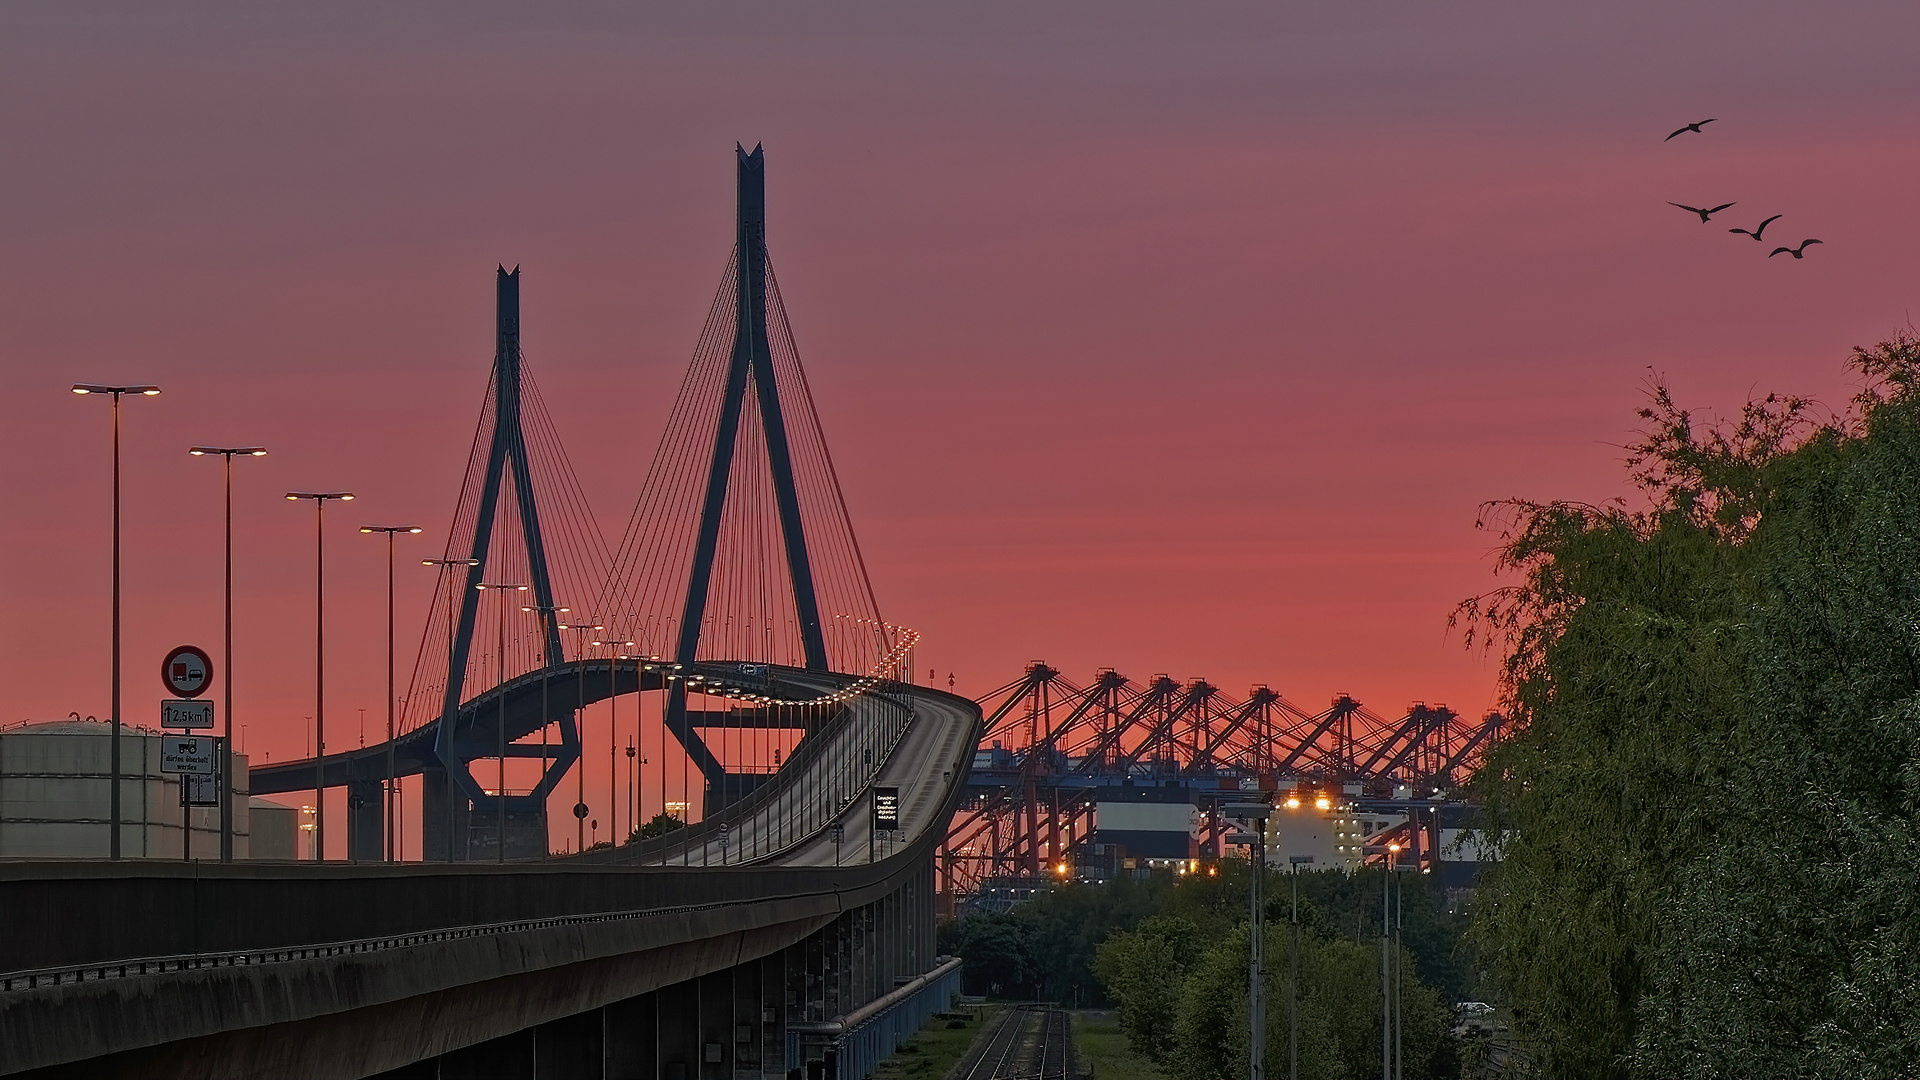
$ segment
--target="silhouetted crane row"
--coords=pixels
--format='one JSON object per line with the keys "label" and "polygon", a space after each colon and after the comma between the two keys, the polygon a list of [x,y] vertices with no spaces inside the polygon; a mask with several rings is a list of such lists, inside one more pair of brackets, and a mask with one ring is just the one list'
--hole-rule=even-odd
{"label": "silhouetted crane row", "polygon": [[1181,682],[1159,673],[1140,685],[1111,669],[1101,669],[1088,687],[1077,686],[1038,660],[1017,679],[978,699],[987,713],[986,733],[974,765],[968,799],[954,818],[942,859],[948,896],[985,877],[1039,877],[1092,833],[1094,808],[1102,792],[1121,786],[1185,787],[1203,809],[1246,790],[1271,790],[1291,782],[1385,799],[1402,792],[1445,796],[1470,774],[1505,723],[1497,712],[1470,723],[1443,704],[1414,703],[1400,719],[1388,720],[1342,693],[1323,711],[1311,714],[1262,684],[1239,701],[1202,678]]}

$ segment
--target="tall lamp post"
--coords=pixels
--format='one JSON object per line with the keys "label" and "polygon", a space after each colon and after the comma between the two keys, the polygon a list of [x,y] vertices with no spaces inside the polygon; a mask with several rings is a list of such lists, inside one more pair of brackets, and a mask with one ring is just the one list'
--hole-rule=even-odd
{"label": "tall lamp post", "polygon": [[617,694],[617,666],[619,660],[629,658],[625,650],[635,646],[637,642],[630,640],[594,640],[593,645],[609,648],[609,801],[608,805],[610,829],[613,847],[619,847],[617,826],[618,794]]}
{"label": "tall lamp post", "polygon": [[1228,804],[1221,809],[1224,816],[1253,824],[1255,830],[1251,835],[1250,944],[1249,967],[1249,1075],[1252,1080],[1265,1080],[1265,965],[1264,930],[1266,842],[1272,807],[1266,802]]}
{"label": "tall lamp post", "polygon": [[223,700],[225,709],[224,732],[221,745],[220,790],[221,839],[220,856],[222,862],[231,862],[233,858],[233,812],[231,794],[233,788],[232,755],[233,713],[232,620],[232,462],[235,455],[254,457],[265,456],[268,450],[260,446],[236,447],[193,446],[188,451],[191,456],[220,455],[223,459],[225,499],[224,641],[223,645],[224,685]]}
{"label": "tall lamp post", "polygon": [[[504,685],[506,681],[505,630],[506,605],[502,597],[498,615],[497,662],[498,680],[496,695],[498,709],[496,721],[498,744],[496,803],[498,810],[497,861],[504,864],[506,843],[506,791],[504,773],[506,750],[505,723],[505,696]],[[519,583],[481,582],[475,587],[482,591],[526,591],[529,586]]]}
{"label": "tall lamp post", "polygon": [[1393,1031],[1392,1062],[1392,1080],[1404,1080],[1404,1056],[1402,1015],[1404,976],[1403,912],[1404,908],[1404,881],[1398,875],[1419,872],[1418,862],[1407,864],[1399,860],[1400,845],[1389,844],[1389,880],[1394,885],[1393,928],[1391,1007],[1390,1011]]}
{"label": "tall lamp post", "polygon": [[[577,800],[573,812],[577,822],[578,832],[576,852],[584,852],[587,809],[584,794],[584,776],[585,772],[584,739],[585,696],[584,683],[586,664],[586,649],[581,647],[578,655],[579,663],[576,696],[576,728],[581,734],[581,751],[576,767]],[[560,628],[584,633],[601,631],[605,629],[604,625],[599,623],[560,624]]]}
{"label": "tall lamp post", "polygon": [[[548,636],[542,632],[541,639],[542,670],[541,691],[541,784],[546,777],[548,754],[547,728],[549,723],[549,670],[553,664],[553,659],[548,653]],[[550,828],[548,810],[549,793],[541,798],[540,811],[542,834],[542,860],[547,857],[550,846]],[[553,620],[560,614],[570,613],[570,608],[565,606],[552,606],[533,605],[521,607],[522,612],[537,612],[546,620]]]}
{"label": "tall lamp post", "polygon": [[70,389],[77,395],[105,394],[111,397],[112,437],[112,566],[111,575],[112,619],[111,661],[110,816],[109,853],[112,860],[121,858],[121,770],[120,737],[121,715],[121,524],[120,475],[120,399],[123,395],[156,396],[161,392],[159,387],[150,385],[120,386],[97,384],[74,384]]}
{"label": "tall lamp post", "polygon": [[325,785],[324,762],[324,507],[327,501],[351,501],[355,496],[349,492],[288,492],[285,497],[288,501],[312,500],[316,509],[316,702],[315,725],[315,820],[314,861],[322,861],[324,857],[324,795]]}
{"label": "tall lamp post", "polygon": [[1308,865],[1314,863],[1314,855],[1290,855],[1289,860],[1292,889],[1292,899],[1290,920],[1289,963],[1289,1080],[1298,1080],[1297,1010],[1298,1000],[1298,960],[1299,938],[1298,897],[1298,873],[1302,865]]}
{"label": "tall lamp post", "polygon": [[413,526],[362,526],[360,532],[364,534],[385,534],[387,541],[388,564],[387,645],[387,725],[385,795],[383,810],[385,830],[385,859],[390,862],[395,861],[395,834],[394,815],[396,794],[395,729],[395,667],[394,572],[395,536],[402,533],[419,534],[423,529]]}
{"label": "tall lamp post", "polygon": [[1382,1037],[1382,1080],[1394,1080],[1394,1050],[1395,1042],[1392,981],[1391,894],[1392,878],[1398,861],[1399,843],[1389,843],[1384,865],[1382,904],[1381,943]]}
{"label": "tall lamp post", "polygon": [[[458,616],[454,577],[455,568],[470,568],[480,565],[479,559],[430,558],[421,560],[423,565],[434,567],[444,573],[447,583],[448,637],[448,685],[452,686]],[[447,811],[446,825],[447,831],[446,861],[453,862],[455,791],[456,787],[449,762],[445,779]],[[442,718],[442,723],[452,725],[457,719],[458,701],[453,704],[453,713]],[[424,843],[425,797],[423,788],[423,861],[425,857]],[[450,737],[446,745],[453,746]]]}

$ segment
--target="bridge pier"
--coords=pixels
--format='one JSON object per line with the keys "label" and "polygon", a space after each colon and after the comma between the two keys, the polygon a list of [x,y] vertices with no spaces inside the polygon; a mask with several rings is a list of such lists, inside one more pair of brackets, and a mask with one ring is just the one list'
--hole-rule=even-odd
{"label": "bridge pier", "polygon": [[[499,826],[498,805],[490,799],[476,806],[457,786],[452,795],[453,861],[496,861]],[[423,812],[421,816],[421,846],[426,862],[447,862],[448,815],[448,788],[445,769],[423,768]],[[539,798],[515,796],[507,798],[507,860],[539,858],[547,853],[546,829]],[[363,858],[379,860],[379,809],[369,811],[373,831],[368,833],[371,853]],[[349,841],[359,834],[350,822]],[[378,791],[378,778],[372,778],[374,792]]]}
{"label": "bridge pier", "polygon": [[452,861],[466,861],[469,857],[465,842],[471,829],[471,803],[464,793],[455,788],[450,808],[448,774],[444,768],[426,767],[421,770],[422,781],[421,848],[425,862],[445,862],[449,860],[449,837],[455,838],[452,847]]}
{"label": "bridge pier", "polygon": [[384,764],[349,758],[348,764],[347,805],[347,855],[351,861],[381,861],[385,855],[385,811],[383,795]]}

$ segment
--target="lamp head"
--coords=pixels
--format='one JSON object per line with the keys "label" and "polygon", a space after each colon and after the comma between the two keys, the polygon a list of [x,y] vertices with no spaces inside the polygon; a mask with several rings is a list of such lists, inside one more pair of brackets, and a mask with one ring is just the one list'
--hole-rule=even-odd
{"label": "lamp head", "polygon": [[144,396],[156,396],[161,392],[159,387],[150,385],[122,386],[99,384],[74,384],[71,388],[72,392],[78,395],[99,394],[110,394],[114,395],[133,394]]}

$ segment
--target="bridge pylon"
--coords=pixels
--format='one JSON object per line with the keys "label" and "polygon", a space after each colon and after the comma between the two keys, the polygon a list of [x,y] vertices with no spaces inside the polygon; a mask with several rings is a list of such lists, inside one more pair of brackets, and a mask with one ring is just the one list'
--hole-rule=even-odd
{"label": "bridge pylon", "polygon": [[[486,456],[480,459],[482,437],[477,437],[447,554],[441,562],[442,588],[448,599],[447,676],[441,688],[433,751],[441,770],[427,777],[423,830],[428,859],[495,858],[504,842],[507,857],[543,854],[547,848],[543,812],[547,796],[581,755],[580,735],[571,707],[540,718],[558,725],[559,743],[541,748],[542,772],[530,791],[513,795],[502,782],[504,763],[491,778],[476,777],[471,764],[478,759],[528,756],[506,728],[503,693],[500,714],[479,707],[461,715],[468,684],[484,679],[501,683],[528,670],[550,669],[566,661],[559,633],[563,604],[556,601],[527,422],[528,383],[521,349],[520,270],[499,266],[496,275],[495,356],[481,422]],[[478,626],[484,605],[491,607],[500,632]],[[510,608],[517,608],[513,638],[505,633]],[[476,630],[481,635],[482,655],[475,654]],[[524,621],[529,614],[534,624],[530,635]]]}
{"label": "bridge pylon", "polygon": [[[733,254],[658,447],[600,607],[611,613],[617,638],[638,641],[638,652],[686,672],[697,662],[721,661],[867,676],[889,661],[894,629],[881,620],[768,256],[765,151],[736,144],[736,209]],[[764,761],[722,759],[733,736],[712,734],[758,721],[689,701],[700,689],[669,675],[660,716],[705,788],[709,811],[748,793],[768,775]]]}

